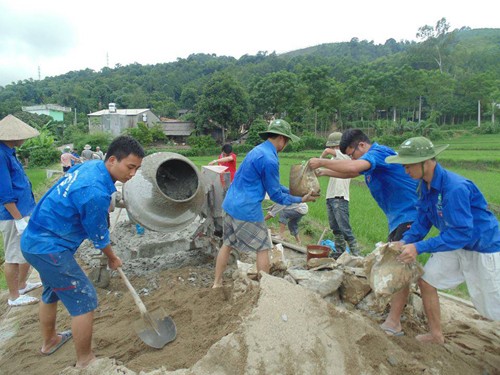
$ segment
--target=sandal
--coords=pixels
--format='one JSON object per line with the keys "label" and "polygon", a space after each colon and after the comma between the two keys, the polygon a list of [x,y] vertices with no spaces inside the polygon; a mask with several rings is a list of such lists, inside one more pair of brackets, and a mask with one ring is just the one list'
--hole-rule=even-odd
{"label": "sandal", "polygon": [[43,352],[40,348],[40,353],[45,356],[51,355],[55,352],[68,341],[72,338],[72,331],[70,330],[66,330],[68,331],[64,331],[57,334],[59,336],[61,336],[61,341],[56,345],[51,348],[48,352]]}
{"label": "sandal", "polygon": [[35,304],[39,302],[39,298],[33,297],[26,295],[22,295],[20,296],[14,300],[8,299],[8,305],[12,307],[16,307],[28,305]]}

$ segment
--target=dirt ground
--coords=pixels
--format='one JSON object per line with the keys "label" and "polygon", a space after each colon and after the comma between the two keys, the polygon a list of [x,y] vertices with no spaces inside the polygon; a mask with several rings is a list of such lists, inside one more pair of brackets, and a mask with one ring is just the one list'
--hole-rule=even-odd
{"label": "dirt ground", "polygon": [[[224,289],[211,290],[214,271],[212,258],[207,257],[201,265],[155,271],[140,276],[130,271],[130,281],[139,293],[149,311],[162,307],[177,325],[177,339],[160,350],[149,347],[138,338],[132,323],[140,319],[139,312],[123,282],[115,272],[108,287],[98,290],[100,304],[95,313],[93,347],[98,359],[85,371],[74,370],[75,356],[72,340],[51,356],[39,355],[40,343],[37,305],[13,309],[7,307],[7,294],[0,295],[0,375],[24,374],[43,375],[60,373],[67,374],[315,374],[399,374],[488,375],[500,374],[500,323],[482,319],[473,308],[442,297],[442,313],[446,342],[444,346],[419,344],[413,337],[425,330],[424,324],[410,315],[403,322],[405,337],[389,337],[377,327],[384,317],[336,307],[305,288],[290,283],[279,277],[266,276],[257,284],[237,277],[233,280],[234,268],[226,273]],[[58,312],[58,329],[70,329],[70,317],[61,305]],[[305,255],[286,250],[286,256],[296,262],[305,262]],[[41,288],[30,294],[40,297]]]}

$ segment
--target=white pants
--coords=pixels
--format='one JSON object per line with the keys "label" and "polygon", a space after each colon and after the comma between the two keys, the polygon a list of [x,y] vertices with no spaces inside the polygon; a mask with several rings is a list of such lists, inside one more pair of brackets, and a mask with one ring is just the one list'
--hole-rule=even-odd
{"label": "white pants", "polygon": [[494,320],[500,320],[500,252],[494,253],[481,253],[474,251],[460,249],[452,251],[433,253],[424,267],[425,272],[422,279],[437,289],[449,289],[454,288],[465,281],[472,301],[479,313],[485,317]]}
{"label": "white pants", "polygon": [[15,220],[0,220],[0,231],[3,236],[5,259],[6,263],[18,264],[22,264],[26,263],[26,261],[21,253],[20,242],[21,237],[18,233],[15,224]]}

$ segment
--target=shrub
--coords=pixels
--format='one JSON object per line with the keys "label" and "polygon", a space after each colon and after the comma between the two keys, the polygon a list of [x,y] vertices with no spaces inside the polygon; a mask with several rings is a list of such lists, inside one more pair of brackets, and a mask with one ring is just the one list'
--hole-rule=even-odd
{"label": "shrub", "polygon": [[92,133],[86,134],[81,138],[80,138],[74,142],[74,148],[81,152],[86,144],[92,145],[91,146],[94,151],[96,146],[99,146],[104,153],[111,142],[112,137],[109,133],[101,132]]}
{"label": "shrub", "polygon": [[253,147],[263,142],[263,140],[259,135],[258,133],[266,130],[268,126],[267,122],[262,119],[258,119],[254,121],[250,127],[248,134],[247,141],[246,139],[246,144],[250,145]]}
{"label": "shrub", "polygon": [[39,167],[46,167],[52,165],[60,160],[61,152],[57,149],[53,147],[46,148],[36,148],[31,150],[29,158],[29,163],[30,167],[36,166]]}
{"label": "shrub", "polygon": [[374,138],[374,139],[377,143],[391,147],[395,147],[398,146],[407,139],[411,137],[407,134],[402,134],[404,135],[385,135],[378,137]]}
{"label": "shrub", "polygon": [[233,145],[233,152],[238,155],[240,154],[247,153],[254,148],[254,146],[250,144],[246,143],[245,144],[241,144]]}
{"label": "shrub", "polygon": [[207,135],[203,136],[195,136],[193,135],[187,138],[187,144],[191,146],[193,148],[199,149],[214,148],[216,147],[216,141],[212,137]]}
{"label": "shrub", "polygon": [[291,152],[296,152],[301,151],[305,149],[304,141],[301,138],[301,140],[294,142],[289,142],[283,151],[284,152],[286,153]]}
{"label": "shrub", "polygon": [[150,145],[153,141],[153,135],[152,135],[150,130],[144,122],[138,122],[137,127],[133,128],[129,128],[124,131],[124,133],[131,136],[144,146]]}
{"label": "shrub", "polygon": [[478,127],[476,126],[473,130],[474,133],[479,134],[496,134],[500,133],[500,126],[489,124],[484,126]]}
{"label": "shrub", "polygon": [[[304,149],[313,150],[317,150],[324,149],[325,147],[326,140],[321,137],[318,137],[314,135],[309,133],[306,133],[301,136],[301,141],[303,144]],[[299,142],[294,142],[297,143]]]}

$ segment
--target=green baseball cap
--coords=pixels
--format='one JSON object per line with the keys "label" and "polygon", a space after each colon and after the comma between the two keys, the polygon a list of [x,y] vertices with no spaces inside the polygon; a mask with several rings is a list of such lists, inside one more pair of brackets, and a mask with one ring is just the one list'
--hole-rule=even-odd
{"label": "green baseball cap", "polygon": [[282,135],[290,139],[290,141],[295,142],[301,139],[292,133],[290,124],[284,120],[278,119],[272,121],[269,125],[267,130],[262,132],[257,133],[263,139],[267,139],[269,134],[275,134]]}
{"label": "green baseball cap", "polygon": [[384,162],[391,164],[413,164],[422,162],[426,160],[434,158],[448,147],[448,144],[444,145],[436,146],[428,139],[424,137],[413,137],[403,142],[400,146],[397,155],[387,157]]}
{"label": "green baseball cap", "polygon": [[340,144],[341,136],[342,138],[342,133],[338,132],[334,132],[329,135],[327,140],[326,145],[328,147],[338,146]]}

